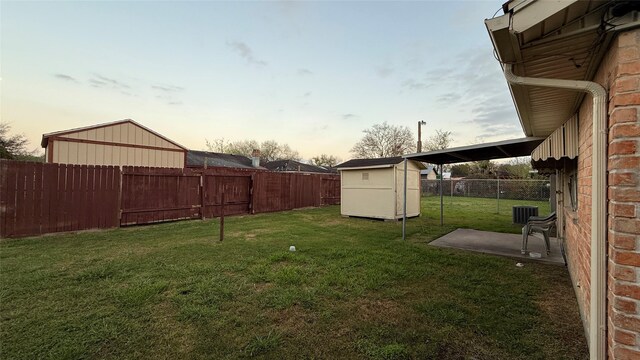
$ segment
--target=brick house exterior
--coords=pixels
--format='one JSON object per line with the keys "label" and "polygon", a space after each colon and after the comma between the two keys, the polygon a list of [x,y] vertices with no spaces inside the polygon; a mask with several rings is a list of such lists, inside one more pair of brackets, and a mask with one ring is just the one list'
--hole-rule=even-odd
{"label": "brick house exterior", "polygon": [[[527,0],[512,0],[502,6],[506,15],[485,21],[502,66],[511,66],[516,76],[531,78],[547,78],[596,82],[606,90],[606,167],[600,171],[606,174],[605,196],[606,202],[606,238],[599,239],[606,247],[594,248],[592,205],[595,193],[602,190],[592,188],[595,162],[593,128],[595,121],[592,94],[581,95],[564,90],[509,85],[525,133],[529,136],[548,136],[571,121],[577,121],[577,132],[562,131],[563,140],[551,137],[539,146],[547,146],[549,156],[533,157],[533,166],[556,176],[558,220],[558,235],[564,243],[569,270],[589,343],[591,358],[640,359],[640,25],[639,14],[640,8],[623,11],[615,1],[568,1],[556,4]],[[603,297],[593,290],[592,257],[601,257],[605,262]],[[599,328],[592,313],[592,301],[603,309],[604,322]],[[567,58],[563,60],[553,48],[555,44],[564,48]],[[574,143],[577,148],[574,156],[569,149]],[[593,330],[601,328],[605,330],[595,335]],[[554,111],[545,114],[546,108]]]}

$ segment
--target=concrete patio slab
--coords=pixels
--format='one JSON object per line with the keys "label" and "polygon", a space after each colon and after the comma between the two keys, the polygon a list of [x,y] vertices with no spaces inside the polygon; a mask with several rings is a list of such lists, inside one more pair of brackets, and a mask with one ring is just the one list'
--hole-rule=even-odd
{"label": "concrete patio slab", "polygon": [[469,229],[458,229],[429,243],[431,245],[440,247],[460,249],[484,253],[538,261],[557,264],[564,264],[559,243],[555,238],[551,238],[551,253],[547,256],[543,239],[533,235],[529,235],[528,246],[528,251],[540,253],[542,258],[531,258],[529,254],[521,255],[522,235],[518,234],[509,234],[475,230]]}

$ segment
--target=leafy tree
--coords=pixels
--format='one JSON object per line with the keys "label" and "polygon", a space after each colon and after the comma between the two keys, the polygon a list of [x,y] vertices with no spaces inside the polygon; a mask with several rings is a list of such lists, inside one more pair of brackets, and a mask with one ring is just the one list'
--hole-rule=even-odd
{"label": "leafy tree", "polygon": [[530,157],[523,157],[521,158],[516,158],[512,159],[509,163],[500,165],[499,169],[505,177],[523,179],[535,178],[536,179],[545,179],[546,177],[533,172],[533,170]]}
{"label": "leafy tree", "polygon": [[458,164],[451,166],[451,176],[454,177],[468,177],[472,172],[472,167],[470,164],[466,163],[461,163],[463,164]]}
{"label": "leafy tree", "polygon": [[310,158],[310,163],[317,166],[330,167],[332,167],[338,164],[341,160],[335,156],[331,155],[323,154]]}
{"label": "leafy tree", "polygon": [[8,159],[28,161],[44,161],[44,156],[40,156],[36,155],[38,149],[31,151],[27,151],[28,141],[24,134],[20,134],[10,135],[11,126],[7,123],[0,123],[0,158],[4,159]]}
{"label": "leafy tree", "polygon": [[437,129],[435,134],[429,137],[423,146],[423,150],[430,151],[440,150],[449,148],[449,147],[453,140],[451,136],[453,134],[449,131],[445,131],[440,129]]}
{"label": "leafy tree", "polygon": [[355,144],[351,151],[356,157],[363,158],[391,157],[398,156],[415,151],[415,140],[411,131],[408,127],[402,126],[390,125],[385,122],[384,123],[375,125],[371,128],[363,131],[365,135],[359,142]]}

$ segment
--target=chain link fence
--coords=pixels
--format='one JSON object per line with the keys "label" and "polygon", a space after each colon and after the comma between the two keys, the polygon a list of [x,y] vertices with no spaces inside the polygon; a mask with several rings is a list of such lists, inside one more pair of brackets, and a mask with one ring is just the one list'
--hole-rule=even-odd
{"label": "chain link fence", "polygon": [[[470,199],[475,198],[488,199],[495,199],[497,213],[508,211],[511,212],[511,207],[515,205],[528,205],[531,203],[549,202],[551,188],[549,180],[496,179],[459,179],[455,180],[442,180],[442,193],[445,205],[450,205],[454,204],[456,199]],[[422,197],[440,196],[440,180],[430,180],[422,179]]]}

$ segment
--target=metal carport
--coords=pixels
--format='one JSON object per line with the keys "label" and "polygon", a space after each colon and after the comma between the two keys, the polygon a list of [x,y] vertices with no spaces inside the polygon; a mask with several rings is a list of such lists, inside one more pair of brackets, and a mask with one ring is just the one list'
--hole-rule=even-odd
{"label": "metal carport", "polygon": [[[403,155],[404,161],[413,160],[439,165],[440,177],[440,222],[443,226],[443,218],[442,165],[446,164],[497,159],[524,156],[530,156],[532,151],[546,139],[542,137],[526,137],[522,138],[451,148],[447,149],[418,153]],[[402,233],[403,241],[406,236],[406,181],[404,189],[403,219]],[[405,167],[405,180],[406,180],[406,165]]]}

